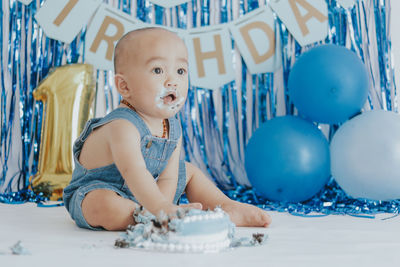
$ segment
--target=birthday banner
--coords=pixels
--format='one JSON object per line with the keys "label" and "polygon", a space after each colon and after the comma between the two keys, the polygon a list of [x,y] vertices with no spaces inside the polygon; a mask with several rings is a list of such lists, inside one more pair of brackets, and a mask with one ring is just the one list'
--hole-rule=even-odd
{"label": "birthday banner", "polygon": [[[251,74],[272,72],[280,67],[280,40],[276,37],[274,13],[280,18],[300,45],[305,46],[325,39],[328,32],[328,12],[325,0],[289,0],[287,1],[271,1],[269,7],[261,7],[229,23],[186,30],[178,30],[170,27],[166,28],[179,34],[185,41],[189,51],[190,81],[193,86],[212,89],[218,88],[234,80],[235,74],[232,51],[232,37],[236,43],[243,58]],[[35,18],[48,37],[67,43],[71,42],[84,27],[88,25],[85,50],[86,56],[85,62],[92,64],[95,68],[103,70],[113,70],[113,50],[117,42],[123,35],[132,30],[156,25],[143,22],[99,0],[46,0],[38,11]],[[160,4],[168,7],[181,4],[188,1],[152,1],[156,4]]]}

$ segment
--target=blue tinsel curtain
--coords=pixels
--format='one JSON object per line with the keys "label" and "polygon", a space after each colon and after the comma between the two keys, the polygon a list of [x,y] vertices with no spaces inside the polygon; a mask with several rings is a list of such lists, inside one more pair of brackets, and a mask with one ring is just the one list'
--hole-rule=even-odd
{"label": "blue tinsel curtain", "polygon": [[[299,55],[313,46],[301,47],[295,40],[277,16],[275,20],[276,37],[280,38],[282,55],[282,67],[274,73],[250,75],[233,40],[232,45],[233,63],[237,73],[236,80],[215,90],[194,87],[190,87],[186,104],[180,114],[183,130],[185,157],[205,171],[221,188],[233,190],[250,186],[244,168],[244,151],[246,143],[260,124],[276,116],[296,113],[294,106],[289,102],[286,86],[290,69]],[[29,185],[28,178],[37,171],[42,118],[42,104],[33,99],[32,92],[52,68],[66,64],[85,61],[84,49],[86,28],[81,31],[70,45],[47,38],[35,20],[34,15],[44,1],[34,0],[26,6],[15,0],[3,0],[0,9],[0,15],[1,107],[1,139],[0,164],[2,172],[0,179],[0,195],[23,190]],[[353,8],[344,9],[334,0],[327,0],[329,16],[329,35],[322,43],[333,43],[345,46],[356,52],[365,63],[371,75],[372,85],[365,109],[384,109],[397,111],[397,100],[391,56],[389,20],[390,16],[390,0],[358,0]],[[268,0],[193,0],[172,8],[163,8],[145,0],[105,0],[105,2],[145,22],[158,24],[176,28],[187,29],[229,22],[259,7],[268,6]],[[109,71],[96,71],[96,98],[94,104],[95,116],[102,116],[114,109],[121,99],[113,87],[113,73]],[[331,130],[328,125],[320,125],[321,129],[328,134]],[[237,197],[237,192],[230,196]]]}

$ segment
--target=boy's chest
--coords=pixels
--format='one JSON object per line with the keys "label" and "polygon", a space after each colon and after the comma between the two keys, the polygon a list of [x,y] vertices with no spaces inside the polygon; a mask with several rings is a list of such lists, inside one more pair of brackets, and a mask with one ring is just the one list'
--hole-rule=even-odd
{"label": "boy's chest", "polygon": [[142,138],[141,143],[141,151],[146,164],[147,169],[151,172],[153,176],[158,176],[166,166],[171,156],[177,145],[177,141],[159,138],[153,136],[147,135]]}

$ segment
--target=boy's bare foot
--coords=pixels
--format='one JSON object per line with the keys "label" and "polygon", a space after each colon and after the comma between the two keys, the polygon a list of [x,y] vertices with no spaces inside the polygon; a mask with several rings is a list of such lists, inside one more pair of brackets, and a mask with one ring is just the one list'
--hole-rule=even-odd
{"label": "boy's bare foot", "polygon": [[255,206],[235,201],[230,201],[229,203],[222,205],[222,209],[228,213],[232,221],[236,226],[257,227],[267,227],[271,222],[271,217],[263,210]]}

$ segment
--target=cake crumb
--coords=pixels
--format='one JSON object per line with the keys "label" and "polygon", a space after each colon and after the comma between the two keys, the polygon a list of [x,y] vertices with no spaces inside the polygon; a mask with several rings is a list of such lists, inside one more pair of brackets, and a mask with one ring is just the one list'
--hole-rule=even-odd
{"label": "cake crumb", "polygon": [[23,242],[19,241],[11,247],[10,248],[11,251],[13,255],[28,255],[31,253],[20,244]]}
{"label": "cake crumb", "polygon": [[260,233],[255,233],[251,236],[253,236],[253,243],[256,244],[263,244],[266,239],[264,234]]}
{"label": "cake crumb", "polygon": [[126,241],[122,239],[117,239],[115,242],[114,246],[118,248],[128,248],[130,246],[129,242]]}

